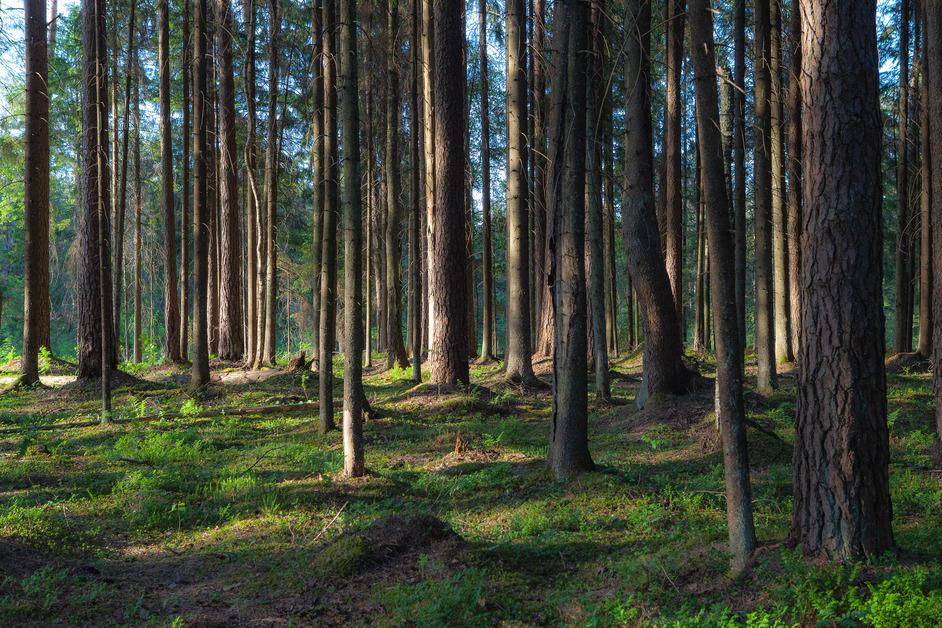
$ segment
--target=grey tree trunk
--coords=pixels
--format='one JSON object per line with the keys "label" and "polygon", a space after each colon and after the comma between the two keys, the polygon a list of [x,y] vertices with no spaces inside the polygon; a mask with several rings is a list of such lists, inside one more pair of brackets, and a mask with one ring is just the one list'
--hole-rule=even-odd
{"label": "grey tree trunk", "polygon": [[207,142],[209,116],[206,85],[208,45],[205,22],[207,11],[207,0],[195,0],[193,44],[194,71],[193,106],[193,141],[194,183],[193,203],[194,265],[194,300],[192,322],[192,357],[191,388],[197,390],[208,384],[210,376],[209,367],[208,322],[207,312],[209,235],[208,223],[207,170],[210,166]]}
{"label": "grey tree trunk", "polygon": [[506,202],[507,210],[507,303],[505,371],[508,378],[531,386],[538,383],[532,369],[531,356],[529,277],[529,225],[527,201],[527,125],[527,77],[525,61],[526,39],[525,4],[523,0],[511,0],[507,5],[506,24],[507,66],[508,76],[507,113],[508,145]]}
{"label": "grey tree trunk", "polygon": [[361,231],[362,225],[358,96],[356,33],[357,24],[356,0],[341,0],[340,51],[342,58],[340,65],[340,111],[342,119],[344,150],[343,179],[343,212],[345,260],[344,297],[344,377],[343,424],[344,472],[349,478],[365,475],[362,426],[362,352],[363,348],[362,325],[362,300]]}
{"label": "grey tree trunk", "polygon": [[565,66],[558,74],[563,80],[556,82],[555,89],[565,89],[560,95],[564,101],[560,116],[550,126],[553,168],[563,173],[552,196],[554,214],[552,247],[554,258],[553,276],[554,342],[554,361],[553,404],[547,464],[557,479],[566,479],[595,468],[588,447],[587,341],[585,264],[585,164],[587,60],[587,6],[577,0],[560,0],[557,4],[557,53]]}
{"label": "grey tree trunk", "polygon": [[756,1],[755,12],[754,62],[755,120],[756,137],[754,143],[755,227],[755,310],[757,369],[757,388],[762,393],[768,393],[777,386],[775,355],[774,301],[772,257],[772,230],[771,107],[771,22],[769,0]]}
{"label": "grey tree trunk", "polygon": [[752,506],[743,394],[743,350],[739,342],[736,313],[734,259],[727,181],[724,165],[716,87],[716,63],[713,36],[713,18],[708,0],[690,0],[689,18],[691,33],[691,48],[695,71],[700,158],[704,201],[708,233],[717,363],[717,418],[722,434],[728,529],[733,572],[737,574],[745,571],[756,544]]}
{"label": "grey tree trunk", "polygon": [[782,60],[783,51],[782,40],[782,20],[779,0],[770,0],[770,30],[771,126],[772,217],[773,267],[773,298],[776,363],[794,362],[793,340],[791,336],[789,278],[789,264],[787,242],[787,228],[785,170],[784,115],[783,103],[785,99]]}

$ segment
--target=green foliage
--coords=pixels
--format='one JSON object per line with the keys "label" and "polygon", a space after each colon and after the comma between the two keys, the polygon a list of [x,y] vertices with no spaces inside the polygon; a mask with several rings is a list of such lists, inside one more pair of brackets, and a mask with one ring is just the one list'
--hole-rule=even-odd
{"label": "green foliage", "polygon": [[917,628],[937,626],[942,619],[942,572],[936,565],[930,573],[927,569],[920,567],[893,575],[877,584],[869,584],[870,596],[868,600],[856,604],[860,619],[867,625],[877,628],[892,628],[902,626]]}
{"label": "green foliage", "polygon": [[390,616],[392,625],[447,626],[453,625],[472,626],[486,626],[492,623],[488,607],[487,575],[479,569],[470,568],[461,571],[447,578],[439,580],[427,579],[414,584],[403,584],[376,591],[374,595]]}
{"label": "green foliage", "polygon": [[189,464],[198,465],[205,461],[204,445],[195,429],[178,432],[153,432],[137,429],[118,438],[113,447],[113,457],[151,464],[155,466],[163,466],[171,464]]}

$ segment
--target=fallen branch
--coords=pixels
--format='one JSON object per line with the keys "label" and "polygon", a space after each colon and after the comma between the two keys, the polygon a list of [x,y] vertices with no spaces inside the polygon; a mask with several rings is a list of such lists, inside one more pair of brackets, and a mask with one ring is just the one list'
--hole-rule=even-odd
{"label": "fallen branch", "polygon": [[321,530],[312,540],[312,543],[318,540],[333,524],[337,520],[348,504],[350,502],[345,502],[344,504],[338,511],[334,516]]}

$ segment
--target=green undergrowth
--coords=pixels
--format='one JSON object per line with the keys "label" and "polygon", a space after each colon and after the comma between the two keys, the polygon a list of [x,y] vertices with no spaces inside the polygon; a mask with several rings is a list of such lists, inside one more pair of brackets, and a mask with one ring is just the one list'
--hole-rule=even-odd
{"label": "green undergrowth", "polygon": [[[258,383],[215,384],[197,398],[172,383],[117,394],[114,406],[129,422],[112,426],[43,431],[36,426],[94,417],[97,400],[47,391],[20,391],[0,398],[0,427],[23,428],[0,437],[0,616],[12,624],[89,623],[176,625],[205,622],[240,623],[277,616],[292,624],[540,625],[779,626],[812,625],[933,626],[942,614],[942,482],[929,471],[934,399],[925,374],[891,375],[889,397],[895,535],[901,552],[865,564],[831,565],[809,561],[783,544],[790,523],[794,390],[787,387],[769,398],[749,397],[750,418],[764,430],[749,429],[757,529],[762,545],[752,571],[736,581],[728,576],[722,458],[709,415],[685,421],[636,420],[633,378],[615,377],[615,395],[624,405],[591,404],[590,446],[598,470],[566,483],[555,482],[543,466],[552,400],[547,390],[536,394],[500,382],[500,365],[474,365],[471,376],[482,386],[442,396],[412,389],[411,370],[368,373],[365,394],[381,415],[365,425],[367,479],[343,480],[340,432],[318,433],[316,413],[226,417],[223,408],[300,403],[317,394],[315,375],[283,375]],[[446,551],[427,543],[393,556],[374,560],[357,532],[388,516],[430,514],[446,522],[462,540]],[[637,375],[637,358],[615,364],[618,373]],[[138,421],[162,413],[183,418]],[[335,366],[338,400],[343,375]],[[218,417],[194,416],[219,407]],[[709,358],[700,359],[702,370],[713,368]]]}

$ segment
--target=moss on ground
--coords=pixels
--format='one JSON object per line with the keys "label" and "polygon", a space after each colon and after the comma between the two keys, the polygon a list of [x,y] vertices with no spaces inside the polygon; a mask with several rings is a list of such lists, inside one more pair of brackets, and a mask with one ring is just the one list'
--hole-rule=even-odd
{"label": "moss on ground", "polygon": [[[634,411],[638,356],[615,365],[614,392],[624,405],[591,404],[590,447],[599,470],[568,483],[556,483],[543,467],[551,401],[548,391],[534,393],[501,383],[499,365],[473,366],[472,377],[482,386],[440,396],[413,386],[406,371],[367,373],[365,392],[380,416],[365,425],[368,478],[343,480],[340,433],[318,434],[316,416],[289,412],[289,405],[311,400],[317,389],[315,375],[298,372],[248,380],[233,372],[196,399],[164,369],[137,375],[160,383],[145,390],[119,390],[114,405],[123,418],[182,413],[184,418],[49,431],[36,426],[94,418],[98,403],[94,395],[51,389],[0,394],[0,428],[19,427],[0,436],[0,615],[6,624],[142,624],[237,623],[276,618],[295,624],[361,623],[439,625],[525,624],[710,626],[719,625],[788,626],[799,624],[930,625],[942,615],[942,482],[928,470],[935,399],[926,373],[891,374],[889,396],[895,534],[901,551],[865,565],[827,565],[808,561],[784,545],[791,513],[792,378],[782,377],[785,387],[770,398],[748,395],[750,418],[764,430],[749,430],[758,535],[763,543],[752,572],[738,581],[728,579],[721,451],[711,422],[710,392],[650,411]],[[369,526],[394,515],[436,517],[461,537],[442,541],[408,534],[388,560],[369,560],[377,541]],[[203,410],[285,404],[287,412],[247,417],[194,417]]]}

